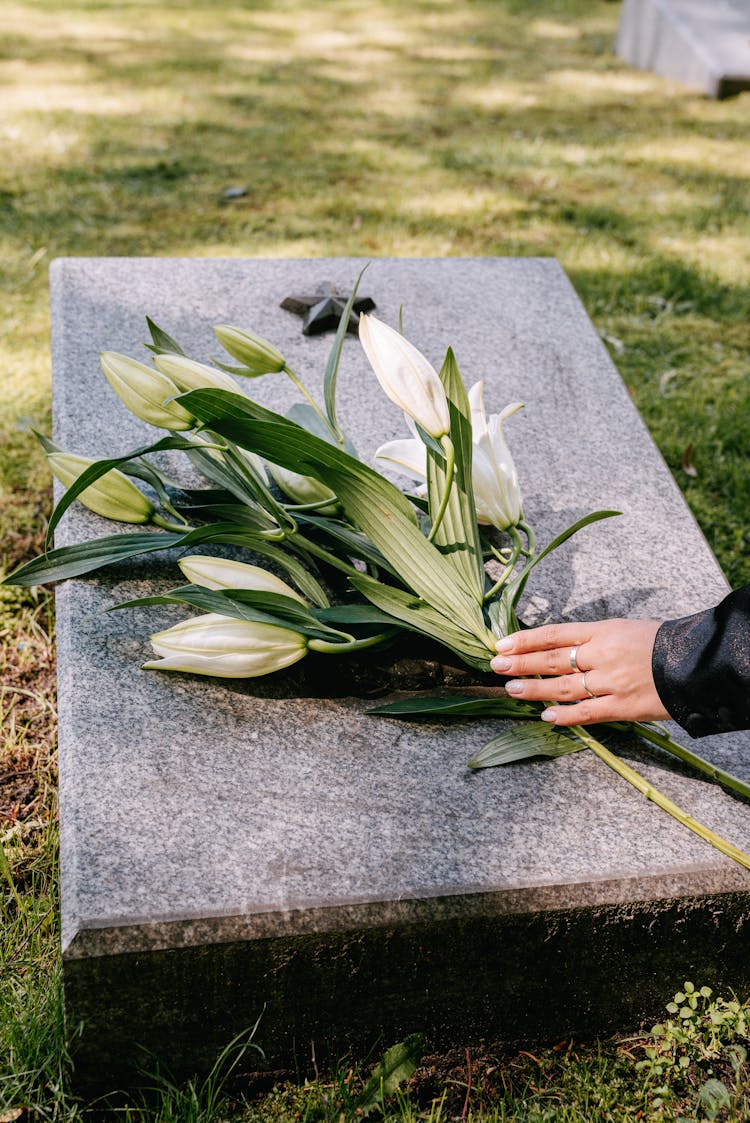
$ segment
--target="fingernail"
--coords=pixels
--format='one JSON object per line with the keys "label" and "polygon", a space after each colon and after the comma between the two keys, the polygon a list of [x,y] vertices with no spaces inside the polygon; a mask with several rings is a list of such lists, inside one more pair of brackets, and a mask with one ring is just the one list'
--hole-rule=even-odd
{"label": "fingernail", "polygon": [[511,665],[511,660],[502,656],[496,656],[491,660],[490,665],[493,670],[497,672],[502,672],[510,669]]}
{"label": "fingernail", "polygon": [[497,651],[502,653],[511,651],[513,648],[513,637],[504,637],[497,642],[495,646]]}
{"label": "fingernail", "polygon": [[[543,711],[540,716],[543,721],[551,723],[555,722],[557,718],[557,709],[551,708]],[[506,690],[509,688],[506,686]]]}
{"label": "fingernail", "polygon": [[522,692],[523,688],[523,682],[518,680],[512,680],[505,684],[505,691],[511,694],[518,694]]}

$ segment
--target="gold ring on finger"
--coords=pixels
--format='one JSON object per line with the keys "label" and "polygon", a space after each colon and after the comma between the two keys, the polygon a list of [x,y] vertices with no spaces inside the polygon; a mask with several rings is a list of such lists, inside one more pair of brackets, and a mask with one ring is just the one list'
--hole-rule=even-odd
{"label": "gold ring on finger", "polygon": [[597,697],[588,687],[586,681],[586,674],[585,672],[581,674],[581,682],[582,688],[588,697],[591,698]]}

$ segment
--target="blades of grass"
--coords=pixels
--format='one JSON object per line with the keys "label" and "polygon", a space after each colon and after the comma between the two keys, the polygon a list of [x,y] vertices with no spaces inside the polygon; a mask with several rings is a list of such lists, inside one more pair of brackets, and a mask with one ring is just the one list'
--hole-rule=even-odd
{"label": "blades of grass", "polygon": [[[443,519],[433,541],[455,569],[470,595],[481,603],[484,595],[485,581],[481,545],[476,517],[472,481],[472,458],[473,454],[471,412],[467,393],[453,351],[449,348],[440,372],[440,376],[448,400],[450,423],[450,438],[453,444],[455,456],[455,471],[454,482]],[[446,457],[437,454],[428,446],[427,455],[427,475],[431,515],[435,511],[446,486]]]}
{"label": "blades of grass", "polygon": [[336,385],[344,339],[347,333],[350,318],[356,296],[362,276],[368,267],[368,262],[360,272],[340,319],[333,345],[327,361],[324,378],[324,400],[326,412],[328,419],[339,438],[339,442],[343,447],[345,440],[344,435],[338,424],[336,412]]}
{"label": "blades of grass", "polygon": [[416,1070],[424,1052],[424,1037],[420,1034],[412,1034],[386,1051],[381,1060],[374,1069],[370,1079],[363,1089],[356,1101],[357,1115],[367,1116],[376,1108],[383,1108],[384,1100],[395,1093],[401,1084],[410,1079]]}
{"label": "blades of grass", "polygon": [[468,762],[467,766],[473,771],[538,757],[554,758],[579,751],[585,746],[565,728],[558,729],[551,725],[540,722],[532,724],[514,727],[504,731],[481,747]]}
{"label": "blades of grass", "polygon": [[442,696],[438,697],[419,697],[404,699],[368,710],[368,713],[407,719],[433,716],[462,718],[473,717],[508,717],[532,719],[538,718],[542,708],[541,704],[529,703],[503,696],[498,698],[482,697]]}

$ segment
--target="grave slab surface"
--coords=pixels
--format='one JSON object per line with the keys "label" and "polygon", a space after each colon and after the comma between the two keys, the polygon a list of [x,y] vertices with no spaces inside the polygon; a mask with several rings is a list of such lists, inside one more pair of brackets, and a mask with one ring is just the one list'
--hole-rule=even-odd
{"label": "grave slab surface", "polygon": [[750,6],[743,0],[624,0],[618,31],[616,49],[619,57],[632,65],[675,80],[710,97],[721,98],[735,95],[750,88]]}
{"label": "grave slab surface", "polygon": [[[746,949],[750,876],[653,807],[588,752],[471,775],[465,763],[499,723],[408,724],[366,716],[371,698],[300,696],[292,677],[227,681],[145,672],[149,634],[185,615],[169,607],[104,614],[108,606],[180,583],[173,557],[159,556],[58,586],[63,960],[68,1026],[81,1024],[77,1069],[81,1082],[105,1084],[131,1079],[137,1041],[180,1074],[211,1064],[226,1041],[263,1015],[257,1037],[271,1066],[306,1062],[313,1039],[319,1056],[421,1029],[435,1045],[598,1031],[654,1016],[684,978],[739,988],[750,980]],[[506,425],[525,496],[525,512],[543,543],[590,509],[617,508],[623,516],[585,529],[539,568],[523,613],[528,622],[625,616],[675,617],[713,604],[727,592],[726,581],[566,276],[552,259],[373,260],[362,284],[382,318],[395,325],[402,303],[406,335],[437,365],[451,344],[467,384],[483,378],[490,413],[517,399],[527,406]],[[106,348],[144,359],[147,313],[202,361],[219,352],[210,325],[229,321],[271,338],[319,396],[331,337],[303,337],[299,318],[278,307],[283,298],[327,282],[351,287],[364,261],[340,260],[61,259],[51,268],[55,438],[69,450],[95,456],[127,450],[157,436],[123,408],[99,370],[98,353]],[[623,755],[688,812],[746,850],[750,848],[749,807],[660,754],[631,746]],[[383,441],[405,435],[403,417],[382,394],[355,338],[346,338],[339,379],[340,419],[367,461]],[[703,739],[699,750],[729,771],[750,778],[749,734]],[[58,530],[58,546],[113,531],[112,525],[74,504]],[[294,388],[279,374],[247,385],[255,399],[282,412],[296,400]]]}

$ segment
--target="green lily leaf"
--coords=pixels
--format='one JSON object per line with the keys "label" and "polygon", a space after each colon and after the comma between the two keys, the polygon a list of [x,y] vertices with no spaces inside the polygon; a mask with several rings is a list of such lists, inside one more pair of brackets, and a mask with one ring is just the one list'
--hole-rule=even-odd
{"label": "green lily leaf", "polygon": [[182,542],[183,536],[177,533],[149,532],[130,533],[124,532],[72,546],[58,548],[43,554],[22,566],[5,578],[1,584],[31,586],[83,575],[106,565],[140,555],[177,546]]}
{"label": "green lily leaf", "polygon": [[180,506],[179,512],[187,518],[193,520],[230,522],[249,529],[262,530],[270,529],[275,525],[263,510],[258,508],[254,505],[235,503],[216,503],[204,505]]}
{"label": "green lily leaf", "polygon": [[435,639],[459,655],[468,665],[483,671],[488,671],[491,654],[476,638],[433,607],[413,594],[381,583],[370,577],[363,575],[357,578],[351,577],[350,581],[353,586],[380,609],[402,622],[408,629]]}
{"label": "green lily leaf", "polygon": [[339,604],[318,610],[314,613],[318,619],[326,623],[347,625],[351,626],[372,625],[393,627],[395,622],[393,616],[371,605],[355,604]]}
{"label": "green lily leaf", "polygon": [[297,513],[296,517],[299,523],[311,527],[343,548],[350,557],[358,558],[389,573],[396,578],[399,576],[393,568],[372,544],[367,537],[360,532],[338,521],[305,513]]}
{"label": "green lily leaf", "polygon": [[421,1034],[413,1034],[389,1049],[375,1068],[370,1079],[363,1089],[356,1102],[357,1110],[365,1117],[377,1108],[382,1108],[384,1100],[395,1093],[400,1085],[411,1078],[419,1063],[424,1051],[424,1040]]}
{"label": "green lily leaf", "polygon": [[195,447],[190,438],[176,437],[167,437],[118,457],[103,459],[96,462],[89,467],[71,484],[53,510],[47,531],[46,544],[51,542],[53,533],[63,514],[78,495],[113,468],[119,468],[123,465],[148,453],[171,450],[185,450]]}
{"label": "green lily leaf", "polygon": [[472,770],[476,770],[503,765],[535,757],[554,758],[579,751],[586,747],[575,735],[566,728],[558,728],[540,721],[539,723],[516,726],[503,732],[480,748],[468,762],[467,766]]}
{"label": "green lily leaf", "polygon": [[416,697],[404,699],[368,710],[368,713],[381,716],[391,716],[405,719],[427,717],[434,715],[441,718],[447,717],[464,718],[478,717],[519,718],[537,719],[543,706],[506,697],[478,697],[442,696],[440,697]]}
{"label": "green lily leaf", "polygon": [[364,266],[356,281],[349,299],[341,316],[333,345],[328,358],[324,378],[324,399],[327,416],[333,428],[338,435],[342,444],[344,443],[344,436],[337,422],[336,407],[336,384],[343,343],[346,336],[350,317],[361,279],[368,266]]}
{"label": "green lily leaf", "polygon": [[310,637],[331,641],[346,641],[349,637],[317,620],[308,609],[292,598],[279,594],[242,589],[232,590],[210,590],[199,586],[187,585],[171,590],[167,594],[133,599],[114,605],[108,611],[153,605],[184,604],[204,611],[238,619],[265,623],[292,629]]}
{"label": "green lily leaf", "polygon": [[457,620],[489,649],[494,651],[494,640],[485,623],[481,609],[455,581],[455,571],[443,556],[420,532],[412,507],[396,487],[372,469],[278,415],[236,395],[217,390],[198,390],[181,396],[178,400],[211,429],[287,468],[318,479],[334,490],[351,521],[360,527],[390,563],[418,595],[450,619]]}
{"label": "green lily leaf", "polygon": [[152,344],[144,344],[149,350],[156,354],[173,354],[185,356],[185,352],[174,338],[156,324],[150,317],[146,316],[147,325],[152,339]]}
{"label": "green lily leaf", "polygon": [[[321,439],[338,448],[331,431],[311,405],[306,402],[292,404],[286,414],[287,418]],[[344,450],[357,459],[357,452],[351,442],[346,435],[342,434]]]}
{"label": "green lily leaf", "polygon": [[508,583],[503,590],[502,598],[514,608],[523,592],[531,572],[536,565],[581,529],[588,525],[604,519],[621,515],[622,512],[611,510],[601,510],[590,514],[577,521],[553,539],[525,568],[519,576]]}
{"label": "green lily leaf", "polygon": [[[455,476],[447,508],[434,540],[437,546],[457,572],[460,579],[470,595],[481,604],[484,596],[485,582],[481,545],[477,524],[472,483],[472,438],[471,411],[467,393],[452,350],[449,349],[440,372],[440,377],[448,399],[450,423],[450,437],[455,451]],[[427,472],[430,512],[434,516],[444,493],[446,481],[446,466],[443,451],[438,454],[428,447],[427,458]]]}

